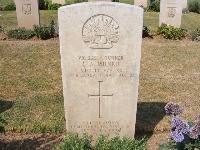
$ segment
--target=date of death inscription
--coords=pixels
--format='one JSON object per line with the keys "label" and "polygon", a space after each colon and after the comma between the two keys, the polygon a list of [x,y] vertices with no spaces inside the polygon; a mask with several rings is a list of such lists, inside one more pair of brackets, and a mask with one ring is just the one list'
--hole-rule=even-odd
{"label": "date of death inscription", "polygon": [[126,64],[130,64],[126,58],[125,56],[77,56],[76,60],[76,68],[68,74],[69,77],[80,78],[87,78],[106,77],[121,77],[126,78],[134,77],[135,75],[133,70],[135,69],[133,68],[127,67],[128,65]]}
{"label": "date of death inscription", "polygon": [[70,129],[75,131],[88,132],[120,132],[121,130],[130,128],[130,126],[128,125],[120,124],[119,121],[105,121],[101,122],[100,120],[100,122],[96,121],[91,121],[93,122],[85,122],[81,124],[83,125],[70,125]]}

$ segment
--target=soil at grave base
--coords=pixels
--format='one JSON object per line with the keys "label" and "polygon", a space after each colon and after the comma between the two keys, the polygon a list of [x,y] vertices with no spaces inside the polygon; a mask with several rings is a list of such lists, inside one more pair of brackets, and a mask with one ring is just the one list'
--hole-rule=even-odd
{"label": "soil at grave base", "polygon": [[[9,132],[11,133],[0,134],[0,150],[50,150],[61,142],[63,138],[63,135],[61,134],[44,134],[26,133],[17,133]],[[148,139],[147,145],[150,150],[157,150],[159,144],[166,143],[168,138],[168,133],[158,133],[151,135]]]}

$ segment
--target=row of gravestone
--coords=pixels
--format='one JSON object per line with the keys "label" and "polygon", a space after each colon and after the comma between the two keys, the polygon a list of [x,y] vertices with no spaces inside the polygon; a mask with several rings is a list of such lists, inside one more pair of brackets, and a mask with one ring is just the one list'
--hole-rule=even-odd
{"label": "row of gravestone", "polygon": [[[139,6],[143,6],[141,7],[147,8],[148,4],[147,5],[147,0],[134,0],[134,5]],[[182,9],[188,8],[187,7],[187,0],[182,0]]]}
{"label": "row of gravestone", "polygon": [[[37,0],[15,0],[16,5],[17,17],[18,23],[18,27],[24,27],[28,29],[32,29],[33,27],[33,25],[39,25],[40,23],[39,15],[38,2]],[[162,23],[169,24],[176,27],[180,27],[181,23],[182,13],[182,4],[183,0],[161,0],[160,10],[160,21],[159,25]],[[101,0],[104,1],[111,1],[109,0]],[[99,1],[97,0],[90,0],[93,1]],[[140,0],[143,1],[144,3],[144,0]],[[136,3],[137,0],[135,0]]]}
{"label": "row of gravestone", "polygon": [[[134,5],[139,6],[143,6],[141,7],[147,8],[147,0],[134,0]],[[52,0],[52,3],[65,4],[65,0]],[[182,3],[183,9],[186,8],[187,8],[187,0],[182,0]],[[88,0],[88,2],[95,1],[93,0]],[[108,1],[109,2],[110,1],[111,3],[111,0],[105,0],[103,1]],[[102,0],[98,0],[100,1]]]}

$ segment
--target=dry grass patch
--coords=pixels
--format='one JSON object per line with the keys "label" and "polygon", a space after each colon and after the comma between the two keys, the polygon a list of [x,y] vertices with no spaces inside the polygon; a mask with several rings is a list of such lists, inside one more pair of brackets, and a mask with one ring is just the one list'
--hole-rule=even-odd
{"label": "dry grass patch", "polygon": [[8,130],[43,132],[53,131],[54,132],[63,130],[64,126],[63,100],[62,93],[61,72],[60,65],[59,46],[58,41],[49,40],[44,42],[38,41],[12,41],[2,42],[0,46],[1,63],[0,70],[0,95],[1,101],[12,101],[13,103],[12,107],[0,115],[7,123],[5,129]]}
{"label": "dry grass patch", "polygon": [[[142,52],[141,71],[140,77],[139,98],[139,102],[151,102],[156,104],[161,103],[166,103],[171,101],[179,103],[185,110],[184,116],[182,116],[185,120],[192,121],[196,118],[193,117],[199,112],[200,108],[200,99],[199,88],[200,82],[200,53],[199,46],[200,48],[200,43],[187,41],[158,40],[157,41],[148,39],[143,40]],[[139,115],[142,116],[141,120],[138,120],[138,127],[147,126],[151,129],[158,131],[164,131],[168,130],[170,126],[168,122],[169,118],[164,117],[165,113],[163,108],[163,110],[159,110],[156,105],[145,110]],[[162,115],[164,118],[158,122],[155,127],[152,126],[154,121],[159,120],[155,118],[161,118]],[[152,124],[147,121],[145,120],[151,120]]]}
{"label": "dry grass patch", "polygon": [[[0,47],[1,62],[0,71],[0,95],[1,99],[5,104],[10,101],[13,103],[7,107],[1,108],[0,118],[6,120],[5,130],[41,132],[51,132],[64,131],[64,117],[62,89],[59,48],[59,44],[57,40],[49,40],[47,41],[9,41],[1,42]],[[181,41],[176,41],[159,39],[155,40],[151,39],[144,39],[142,47],[141,73],[140,77],[139,98],[137,120],[136,131],[142,131],[153,132],[151,131],[161,132],[169,130],[169,118],[165,117],[164,107],[166,103],[170,101],[177,102],[186,110],[182,117],[187,120],[194,120],[193,116],[200,110],[199,96],[200,74],[200,50],[199,52],[200,43],[187,40]]]}

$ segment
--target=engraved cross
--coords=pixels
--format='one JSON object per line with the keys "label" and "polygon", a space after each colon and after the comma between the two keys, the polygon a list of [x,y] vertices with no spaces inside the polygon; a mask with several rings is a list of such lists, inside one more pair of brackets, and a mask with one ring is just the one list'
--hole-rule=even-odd
{"label": "engraved cross", "polygon": [[109,95],[101,95],[101,82],[104,82],[102,81],[98,81],[99,83],[99,94],[97,95],[89,95],[88,93],[88,97],[98,97],[99,101],[99,118],[101,118],[101,98],[106,97],[113,96],[113,94]]}

